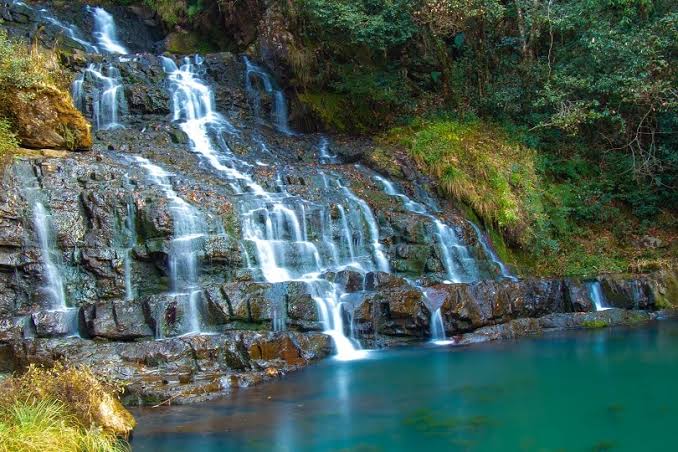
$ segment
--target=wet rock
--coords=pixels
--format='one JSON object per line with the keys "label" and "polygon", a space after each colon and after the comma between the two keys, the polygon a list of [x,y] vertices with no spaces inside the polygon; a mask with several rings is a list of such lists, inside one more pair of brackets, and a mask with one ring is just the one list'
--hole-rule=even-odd
{"label": "wet rock", "polygon": [[589,296],[588,289],[584,284],[573,280],[569,280],[566,282],[567,292],[566,291],[567,301],[572,307],[575,312],[586,312],[593,311],[595,308],[593,303]]}
{"label": "wet rock", "polygon": [[126,341],[146,337],[153,337],[154,333],[146,322],[146,318],[141,305],[136,303],[119,301],[120,302],[101,302],[84,309],[85,317],[88,333],[92,337],[99,337],[114,340]]}
{"label": "wet rock", "polygon": [[[166,90],[154,84],[145,84],[138,83],[130,85],[125,85],[125,94],[130,114],[148,115],[152,114],[159,115],[165,115],[170,113],[170,100]],[[186,141],[176,141],[177,143]]]}
{"label": "wet rock", "polygon": [[2,318],[0,321],[0,343],[13,341],[14,340],[21,339],[23,335],[24,326],[25,322],[30,320],[26,318]]}
{"label": "wet rock", "polygon": [[612,306],[627,309],[650,309],[654,308],[655,300],[650,285],[646,279],[629,279],[610,275],[599,278],[603,294],[608,304]]}
{"label": "wet rock", "polygon": [[43,311],[32,314],[32,319],[38,337],[58,337],[65,336],[77,333],[77,310],[55,310],[53,311]]}
{"label": "wet rock", "polygon": [[364,282],[365,278],[364,275],[356,271],[348,270],[343,270],[335,274],[334,282],[344,289],[344,291],[349,293],[356,292],[363,290],[364,286]]}
{"label": "wet rock", "polygon": [[305,365],[307,362],[298,346],[293,341],[287,334],[277,337],[262,338],[253,342],[248,349],[251,359],[268,361],[277,360],[283,360],[286,364],[296,366]]}

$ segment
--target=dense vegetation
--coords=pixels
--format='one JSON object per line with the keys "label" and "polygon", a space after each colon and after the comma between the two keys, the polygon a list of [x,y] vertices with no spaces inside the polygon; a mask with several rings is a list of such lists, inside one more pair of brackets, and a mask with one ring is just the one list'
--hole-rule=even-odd
{"label": "dense vegetation", "polygon": [[113,451],[125,451],[130,447],[117,436],[129,434],[134,424],[133,419],[115,397],[117,386],[103,382],[86,369],[70,368],[57,364],[54,368],[44,369],[32,366],[23,374],[4,379],[0,388],[0,451],[16,452],[21,451]]}

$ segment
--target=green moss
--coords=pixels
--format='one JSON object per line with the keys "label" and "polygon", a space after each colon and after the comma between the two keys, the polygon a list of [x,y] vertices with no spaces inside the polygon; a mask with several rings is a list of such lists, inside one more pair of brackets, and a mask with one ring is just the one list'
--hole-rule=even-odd
{"label": "green moss", "polygon": [[581,323],[581,326],[584,328],[595,329],[604,328],[609,326],[607,321],[600,319],[596,319],[592,320],[586,320]]}
{"label": "green moss", "polygon": [[298,96],[300,102],[310,108],[313,113],[319,118],[326,127],[342,132],[347,132],[350,128],[365,129],[359,124],[362,122],[359,117],[351,118],[349,107],[344,97],[338,94],[326,92],[320,92],[312,93],[303,93]]}
{"label": "green moss", "polygon": [[380,172],[397,178],[403,176],[401,168],[395,158],[382,148],[376,146],[367,156],[367,160],[370,164],[371,167]]}
{"label": "green moss", "polygon": [[183,32],[174,32],[169,34],[166,39],[166,50],[171,53],[178,54],[208,53],[215,50],[212,45],[207,42],[199,33],[182,31]]}

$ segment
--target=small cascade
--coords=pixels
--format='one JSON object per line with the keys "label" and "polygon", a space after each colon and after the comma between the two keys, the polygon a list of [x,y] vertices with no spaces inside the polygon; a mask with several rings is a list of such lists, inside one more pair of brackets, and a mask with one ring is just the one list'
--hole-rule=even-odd
{"label": "small cascade", "polygon": [[435,222],[443,263],[447,273],[448,280],[453,283],[461,283],[477,281],[480,278],[479,271],[476,261],[471,255],[467,247],[463,243],[456,229],[445,224],[436,218]]}
{"label": "small cascade", "polygon": [[[382,245],[379,241],[379,232],[376,220],[367,202],[355,195],[349,188],[344,186],[339,183],[339,187],[350,201],[356,203],[359,207],[368,226],[376,264],[376,269],[383,272],[389,272],[390,270],[389,264],[385,254],[384,254]],[[347,235],[349,232],[347,227]]]}
{"label": "small cascade", "polygon": [[58,311],[62,311],[67,309],[64,286],[60,270],[58,253],[54,252],[54,240],[51,231],[51,223],[49,214],[41,202],[36,202],[33,207],[33,222],[38,238],[43,262],[46,272],[46,284],[45,288],[50,297],[50,309]]}
{"label": "small cascade", "polygon": [[481,278],[477,263],[461,239],[455,228],[447,225],[431,214],[425,206],[413,200],[398,190],[392,182],[376,174],[372,174],[372,177],[383,185],[385,193],[391,196],[401,199],[406,210],[422,215],[430,219],[435,226],[441,259],[447,275],[447,282],[452,283],[463,283],[476,281]]}
{"label": "small cascade", "polygon": [[173,235],[169,252],[169,265],[170,277],[173,295],[184,302],[188,308],[183,326],[186,334],[201,332],[201,324],[199,306],[201,291],[198,278],[199,272],[199,255],[203,248],[206,231],[206,227],[200,214],[195,208],[179,197],[172,187],[170,180],[170,174],[160,167],[137,155],[136,160],[146,172],[151,182],[161,188],[169,202],[169,207],[173,221]]}
{"label": "small cascade", "polygon": [[119,42],[117,35],[116,26],[112,15],[102,8],[100,7],[96,7],[92,8],[88,6],[88,10],[92,13],[94,20],[94,30],[93,34],[97,40],[100,48],[104,51],[111,54],[119,54],[124,55],[129,53],[127,49]]}
{"label": "small cascade", "polygon": [[485,253],[492,261],[498,268],[502,277],[510,280],[515,282],[518,281],[518,278],[511,274],[511,273],[506,266],[497,255],[486,236],[475,223],[469,221],[470,226],[471,225],[475,232],[479,242]]}
{"label": "small cascade", "polygon": [[[48,10],[43,8],[37,11],[40,13],[40,17],[43,21],[52,25],[69,38],[83,47],[87,53],[100,53],[97,47],[83,37],[79,29],[74,25],[67,25],[55,18]],[[22,2],[15,2],[15,4],[20,4],[24,6],[28,6]]]}
{"label": "small cascade", "polygon": [[274,125],[279,132],[289,135],[293,134],[289,127],[288,120],[288,112],[287,105],[284,93],[282,90],[274,90],[273,94],[274,102],[273,113],[272,111]]}
{"label": "small cascade", "polygon": [[66,301],[66,297],[61,269],[62,265],[62,258],[56,247],[52,231],[51,217],[41,201],[35,201],[33,205],[33,225],[37,235],[40,247],[42,263],[45,269],[46,285],[43,289],[49,296],[49,311],[59,313],[63,316],[63,323],[68,336],[79,336],[78,331],[78,308],[68,308]]}
{"label": "small cascade", "polygon": [[134,299],[135,295],[132,278],[132,270],[133,250],[137,243],[136,220],[135,208],[132,202],[127,202],[127,214],[125,222],[126,237],[127,241],[126,245],[124,261],[125,285],[126,300],[130,301]]}
{"label": "small cascade", "polygon": [[602,311],[606,310],[611,309],[607,302],[603,293],[601,285],[599,281],[591,281],[586,284],[588,291],[589,296],[593,303],[596,311]]}
{"label": "small cascade", "polygon": [[444,343],[448,343],[445,332],[441,312],[441,308],[438,308],[433,311],[431,318],[431,338],[434,343],[440,344]]}
{"label": "small cascade", "polygon": [[[57,245],[54,226],[51,214],[47,207],[48,203],[43,191],[35,168],[29,164],[18,163],[15,169],[15,174],[21,185],[21,192],[31,214],[29,218],[32,228],[35,232],[35,242],[28,244],[31,248],[38,247],[40,254],[40,260],[43,269],[41,287],[36,292],[42,296],[37,300],[41,306],[43,315],[50,317],[55,327],[55,334],[73,337],[79,337],[78,317],[79,309],[75,307],[69,307],[67,301],[63,269],[64,271],[63,255]],[[25,337],[30,337],[35,333],[32,321],[26,320]]]}
{"label": "small cascade", "polygon": [[319,162],[322,164],[334,164],[339,163],[339,159],[336,155],[329,153],[329,141],[326,136],[322,136],[320,140],[319,147]]}
{"label": "small cascade", "polygon": [[638,280],[631,281],[632,293],[632,298],[634,306],[634,309],[639,309],[641,300],[643,299],[643,294],[642,283]]}
{"label": "small cascade", "polygon": [[93,84],[91,114],[93,125],[96,130],[106,130],[124,127],[120,120],[120,115],[126,111],[126,104],[120,72],[113,64],[106,66],[107,75],[103,74],[104,69],[102,65],[92,63],[87,68],[72,84],[71,93],[75,104],[83,113],[87,115],[87,101],[84,88],[85,83]]}
{"label": "small cascade", "polygon": [[[388,263],[378,241],[379,235],[375,219],[366,203],[341,184],[337,178],[327,176],[327,187],[338,188],[346,195],[345,202],[336,204],[337,210],[342,212],[341,226],[333,223],[329,207],[310,202],[288,193],[283,182],[283,174],[278,172],[274,191],[270,192],[256,182],[248,172],[252,166],[239,158],[218,138],[221,133],[237,134],[233,126],[215,110],[212,90],[198,76],[202,58],[186,58],[180,68],[171,59],[163,59],[170,86],[174,118],[188,135],[193,152],[202,156],[210,166],[221,174],[239,196],[237,208],[241,222],[242,242],[249,268],[256,270],[263,281],[270,283],[297,281],[305,283],[311,296],[316,303],[326,333],[333,338],[338,359],[354,359],[365,355],[357,341],[346,335],[346,326],[344,320],[346,299],[340,286],[323,278],[323,273],[348,268],[363,272],[375,269],[388,270]],[[258,76],[265,88],[272,84],[269,78],[256,67],[248,64],[247,90],[256,91],[251,85],[253,76]],[[273,305],[274,329],[282,329],[284,325],[284,309]],[[361,238],[364,232],[371,237],[371,246],[364,246]],[[319,224],[320,230],[310,230],[310,225]]]}
{"label": "small cascade", "polygon": [[270,75],[262,68],[254,64],[245,55],[244,59],[245,65],[245,87],[253,109],[256,118],[261,120],[261,97],[258,89],[253,83],[254,78],[258,79],[263,86],[264,91],[268,94],[272,96],[273,105],[271,111],[271,122],[278,131],[287,135],[294,135],[294,132],[289,128],[288,119],[288,110],[284,92],[276,88]]}
{"label": "small cascade", "polygon": [[85,72],[82,72],[75,78],[71,85],[71,96],[73,100],[75,107],[79,110],[84,113],[86,109],[86,103],[84,91]]}

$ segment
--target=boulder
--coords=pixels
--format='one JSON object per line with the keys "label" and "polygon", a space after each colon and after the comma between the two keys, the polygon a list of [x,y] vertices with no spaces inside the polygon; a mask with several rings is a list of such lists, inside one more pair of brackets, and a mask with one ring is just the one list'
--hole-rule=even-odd
{"label": "boulder", "polygon": [[62,337],[78,333],[78,309],[69,309],[67,310],[60,310],[42,311],[32,314],[32,320],[36,330],[37,337]]}
{"label": "boulder", "polygon": [[575,312],[587,312],[595,310],[595,308],[588,292],[588,288],[583,284],[577,281],[569,280],[566,283],[566,295],[568,303],[570,304]]}

